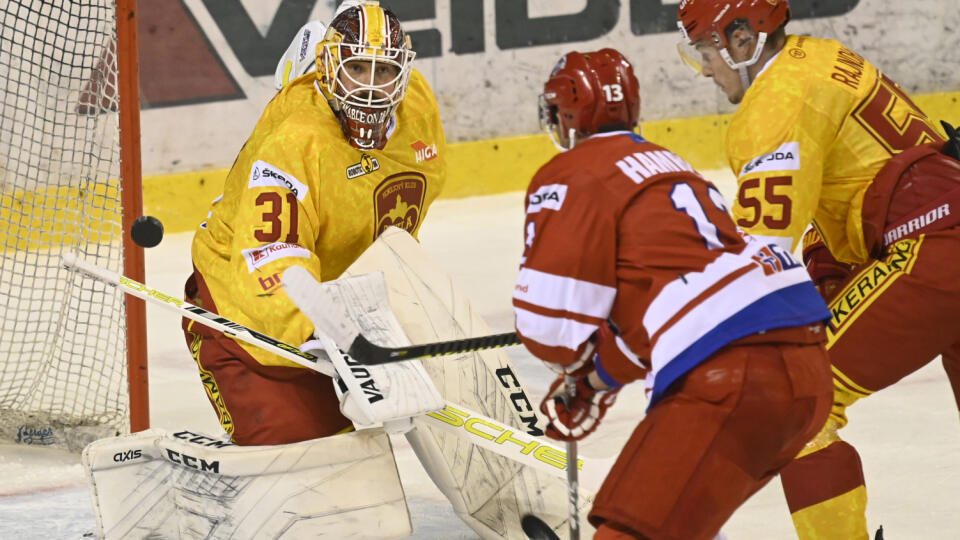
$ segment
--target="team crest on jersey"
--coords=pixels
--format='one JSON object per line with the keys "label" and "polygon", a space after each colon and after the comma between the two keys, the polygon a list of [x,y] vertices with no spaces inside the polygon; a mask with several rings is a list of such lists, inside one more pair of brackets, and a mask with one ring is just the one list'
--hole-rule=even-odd
{"label": "team crest on jersey", "polygon": [[426,179],[422,174],[414,172],[406,172],[387,177],[376,189],[374,195],[374,207],[376,223],[375,238],[390,226],[395,226],[403,229],[412,234],[418,228],[423,207],[426,187]]}
{"label": "team crest on jersey", "polygon": [[560,210],[564,202],[568,186],[564,184],[551,184],[542,186],[535,192],[529,195],[528,202],[526,210],[527,214],[536,213],[544,209],[555,210]]}
{"label": "team crest on jersey", "polygon": [[349,166],[346,170],[346,175],[348,179],[353,179],[373,172],[379,170],[380,166],[379,162],[376,158],[364,153],[361,156],[360,162]]}
{"label": "team crest on jersey", "polygon": [[420,163],[424,161],[432,160],[438,156],[438,151],[436,143],[428,144],[418,140],[410,145],[415,152],[416,162]]}

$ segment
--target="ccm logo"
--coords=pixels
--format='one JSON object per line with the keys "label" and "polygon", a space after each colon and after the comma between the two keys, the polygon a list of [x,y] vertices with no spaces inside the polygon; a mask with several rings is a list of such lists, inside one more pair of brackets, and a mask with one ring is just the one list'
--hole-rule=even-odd
{"label": "ccm logo", "polygon": [[520,419],[526,427],[526,433],[533,436],[541,436],[545,433],[536,425],[538,419],[534,411],[528,398],[522,388],[516,376],[510,367],[505,366],[496,370],[495,373],[500,384],[506,389],[511,392],[509,396],[511,402]]}
{"label": "ccm logo", "polygon": [[219,473],[219,461],[208,462],[202,458],[198,458],[177,452],[170,449],[166,449],[166,456],[171,462],[204,472],[211,471],[209,472]]}

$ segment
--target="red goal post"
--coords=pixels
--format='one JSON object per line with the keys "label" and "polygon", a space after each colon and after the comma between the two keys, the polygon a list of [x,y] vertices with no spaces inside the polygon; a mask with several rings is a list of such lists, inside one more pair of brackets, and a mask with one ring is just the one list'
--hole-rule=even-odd
{"label": "red goal post", "polygon": [[149,428],[145,304],[58,266],[60,253],[70,252],[142,281],[144,274],[143,250],[130,239],[129,228],[142,211],[136,0],[74,0],[70,2],[16,0],[0,4],[0,119],[0,390],[0,441],[78,449],[94,438]]}

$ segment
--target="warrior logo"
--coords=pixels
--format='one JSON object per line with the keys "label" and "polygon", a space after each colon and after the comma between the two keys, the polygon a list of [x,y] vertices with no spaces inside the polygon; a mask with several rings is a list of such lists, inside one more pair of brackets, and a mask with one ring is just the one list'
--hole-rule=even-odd
{"label": "warrior logo", "polygon": [[414,172],[405,172],[388,177],[376,189],[374,195],[374,206],[376,222],[375,237],[380,235],[388,226],[396,226],[403,229],[412,234],[417,230],[424,201],[426,182],[424,175]]}
{"label": "warrior logo", "polygon": [[380,169],[380,165],[377,159],[364,153],[361,156],[360,162],[349,166],[346,170],[346,175],[348,179],[353,179],[375,171]]}

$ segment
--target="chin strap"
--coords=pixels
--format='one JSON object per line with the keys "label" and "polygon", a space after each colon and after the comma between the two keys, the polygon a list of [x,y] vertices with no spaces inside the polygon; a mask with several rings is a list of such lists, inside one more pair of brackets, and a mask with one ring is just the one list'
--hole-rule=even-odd
{"label": "chin strap", "polygon": [[568,133],[568,148],[565,149],[569,150],[572,149],[576,144],[576,132],[574,128],[569,128]]}
{"label": "chin strap", "polygon": [[726,61],[727,65],[738,72],[740,76],[741,82],[745,91],[749,88],[752,82],[749,76],[748,68],[756,63],[759,59],[761,55],[768,36],[766,32],[759,32],[757,35],[757,43],[752,57],[742,62],[737,63],[732,58],[727,48],[719,50],[721,57]]}

